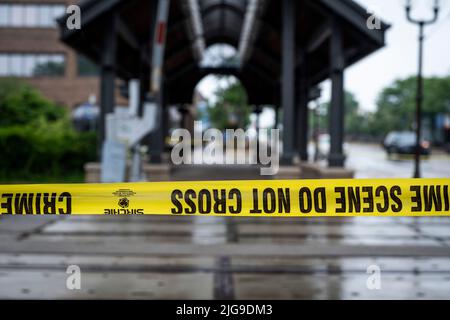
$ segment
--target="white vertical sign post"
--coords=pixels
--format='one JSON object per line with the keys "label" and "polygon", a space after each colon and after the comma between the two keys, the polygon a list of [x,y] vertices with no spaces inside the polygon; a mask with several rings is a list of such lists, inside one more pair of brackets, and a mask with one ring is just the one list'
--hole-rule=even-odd
{"label": "white vertical sign post", "polygon": [[127,112],[122,111],[118,108],[115,108],[115,113],[107,115],[106,123],[107,127],[102,159],[102,182],[125,182],[125,177],[126,163],[128,151],[131,150],[133,154],[132,158],[131,179],[129,180],[136,181],[141,180],[141,159],[139,141],[156,128],[157,107],[155,103],[146,103],[144,107],[144,113],[142,118],[138,117],[137,113],[139,102],[139,81],[133,79],[130,83],[130,104]]}

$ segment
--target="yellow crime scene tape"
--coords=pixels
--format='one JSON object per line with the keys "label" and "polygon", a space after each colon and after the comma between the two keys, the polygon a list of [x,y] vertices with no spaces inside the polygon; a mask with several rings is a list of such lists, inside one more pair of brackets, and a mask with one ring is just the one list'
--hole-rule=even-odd
{"label": "yellow crime scene tape", "polygon": [[110,184],[0,185],[0,213],[20,215],[30,214],[37,215],[59,214],[64,215],[140,215],[144,214],[159,215],[183,215],[263,217],[364,216],[450,216],[449,187],[450,179],[341,179],[337,180],[280,180],[161,182]]}

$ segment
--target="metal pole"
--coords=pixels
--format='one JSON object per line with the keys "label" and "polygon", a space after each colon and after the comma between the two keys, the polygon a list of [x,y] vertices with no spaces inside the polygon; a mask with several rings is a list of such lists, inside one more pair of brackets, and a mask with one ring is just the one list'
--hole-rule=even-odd
{"label": "metal pole", "polygon": [[256,116],[256,159],[259,164],[259,160],[260,142],[260,114],[261,114],[263,110],[262,106],[258,105],[256,105],[254,111],[254,112]]}
{"label": "metal pole", "polygon": [[256,155],[256,159],[259,164],[260,143],[260,124],[259,126],[260,120],[260,115],[261,114],[257,113],[256,126],[257,146]]}
{"label": "metal pole", "polygon": [[159,124],[159,128],[150,136],[150,163],[161,163],[164,150],[164,125],[165,117],[164,112],[166,112],[165,107],[163,66],[164,64],[164,54],[166,42],[168,18],[170,5],[170,0],[159,0],[157,8],[156,23],[152,52],[151,89],[150,87],[151,96],[158,105],[158,112],[157,116]]}
{"label": "metal pole", "polygon": [[279,125],[279,108],[278,106],[274,106],[275,119],[274,120],[274,129],[277,129]]}
{"label": "metal pole", "polygon": [[317,144],[319,143],[318,139],[320,127],[320,125],[319,120],[320,122],[319,115],[319,104],[320,103],[316,102],[317,105],[316,106],[314,109],[314,126],[313,133],[315,150],[314,155],[314,162],[317,162],[318,160],[319,145]]}
{"label": "metal pole", "polygon": [[163,156],[165,144],[164,138],[165,126],[167,124],[163,123],[167,120],[167,107],[166,103],[167,97],[166,98],[165,87],[163,83],[155,98],[157,104],[158,110],[157,114],[158,128],[151,134],[150,139],[150,148],[149,152],[150,156],[150,162],[154,164],[158,164],[163,162]]}
{"label": "metal pole", "polygon": [[112,14],[108,17],[108,21],[105,30],[105,35],[103,44],[101,72],[100,99],[100,116],[98,128],[98,159],[101,160],[102,154],[103,143],[106,138],[106,115],[114,112],[115,104],[115,77],[116,55],[117,46],[116,31],[116,14]]}
{"label": "metal pole", "polygon": [[435,0],[433,11],[434,11],[434,15],[432,19],[428,20],[417,20],[411,17],[411,1],[407,0],[406,13],[408,21],[415,24],[419,26],[418,70],[417,81],[416,108],[416,142],[414,162],[414,178],[420,178],[421,176],[420,164],[421,146],[421,129],[422,117],[423,91],[423,78],[422,74],[423,64],[423,51],[424,29],[425,25],[432,24],[437,21],[439,13],[439,1]]}
{"label": "metal pole", "polygon": [[419,44],[418,67],[417,86],[416,109],[416,144],[415,157],[414,174],[414,178],[420,178],[421,176],[420,166],[421,134],[422,113],[423,93],[423,79],[422,75],[423,57],[423,32],[424,24],[420,22],[419,27]]}
{"label": "metal pole", "polygon": [[300,66],[301,69],[299,75],[299,102],[297,107],[298,109],[298,119],[297,117],[298,125],[298,136],[299,144],[298,142],[299,156],[301,161],[308,162],[308,134],[309,130],[308,115],[308,103],[309,97],[308,97],[310,89],[307,79],[306,66],[308,65],[305,63]]}
{"label": "metal pole", "polygon": [[292,164],[292,160],[294,153],[295,144],[294,143],[294,124],[295,119],[294,114],[295,92],[294,88],[295,84],[294,66],[295,62],[295,9],[296,2],[293,0],[283,0],[282,5],[282,74],[281,99],[283,111],[283,149],[282,164]]}
{"label": "metal pole", "polygon": [[314,142],[314,148],[315,148],[313,161],[316,162],[318,161],[319,146],[318,145],[318,135],[320,127],[319,118],[319,110],[320,106],[319,99],[321,96],[321,88],[317,86],[318,87],[314,87],[309,90],[308,99],[311,100],[315,101],[315,106],[313,109],[313,113],[312,122],[313,120],[312,134]]}
{"label": "metal pole", "polygon": [[170,4],[170,0],[158,0],[158,6],[156,20],[157,21],[155,30],[154,39],[152,50],[152,63],[151,86],[150,90],[152,95],[156,97],[162,88],[162,75],[164,60],[164,54],[166,42],[167,29],[169,10]]}

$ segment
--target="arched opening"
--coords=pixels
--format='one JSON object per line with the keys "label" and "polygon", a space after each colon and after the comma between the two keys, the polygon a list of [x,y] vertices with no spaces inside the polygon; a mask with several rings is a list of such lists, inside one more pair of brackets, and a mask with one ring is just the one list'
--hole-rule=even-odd
{"label": "arched opening", "polygon": [[232,75],[218,75],[212,74],[203,78],[197,85],[194,91],[193,104],[196,110],[196,120],[204,122],[207,127],[216,128],[220,130],[233,129],[247,129],[251,123],[250,118],[252,111],[252,107],[248,103],[248,99],[247,92],[245,88],[238,78]]}
{"label": "arched opening", "polygon": [[238,67],[241,61],[240,60],[237,49],[233,46],[229,44],[225,43],[216,43],[206,48],[203,58],[201,62],[201,67],[207,68],[230,67]]}
{"label": "arched opening", "polygon": [[[268,136],[259,133],[259,128],[270,129],[275,128],[275,113],[272,106],[252,105],[249,102],[247,91],[244,85],[237,76],[211,73],[205,76],[198,82],[193,91],[192,103],[176,106],[176,117],[178,122],[177,128],[182,128],[188,132],[186,136],[190,137],[189,149],[183,149],[183,157],[187,151],[190,155],[180,163],[185,164],[210,165],[224,165],[229,164],[252,165],[259,164],[258,160],[259,148],[262,143],[266,144],[265,151],[270,142]],[[179,130],[175,129],[170,139],[174,151],[180,143]],[[218,60],[211,60],[218,65]]]}

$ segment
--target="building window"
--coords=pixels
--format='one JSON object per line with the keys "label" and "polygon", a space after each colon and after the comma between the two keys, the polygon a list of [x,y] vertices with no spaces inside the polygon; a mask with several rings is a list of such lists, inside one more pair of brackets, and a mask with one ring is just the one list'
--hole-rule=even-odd
{"label": "building window", "polygon": [[64,4],[40,4],[36,5],[30,4],[0,4],[0,27],[21,27],[44,28],[56,27],[56,18],[63,16],[66,9]]}
{"label": "building window", "polygon": [[8,74],[8,63],[7,56],[5,55],[0,54],[0,76],[4,76]]}
{"label": "building window", "polygon": [[81,76],[95,76],[99,75],[99,67],[89,59],[82,55],[78,55],[77,59],[78,69],[78,75]]}
{"label": "building window", "polygon": [[28,54],[12,53],[10,54],[0,53],[0,77],[29,77],[46,76],[51,77],[64,76],[65,72],[65,56],[62,54]]}
{"label": "building window", "polygon": [[17,55],[11,55],[10,59],[9,60],[9,64],[10,72],[11,76],[20,76],[21,74],[21,63],[22,61],[21,56]]}
{"label": "building window", "polygon": [[0,27],[6,26],[8,21],[10,5],[0,4]]}

